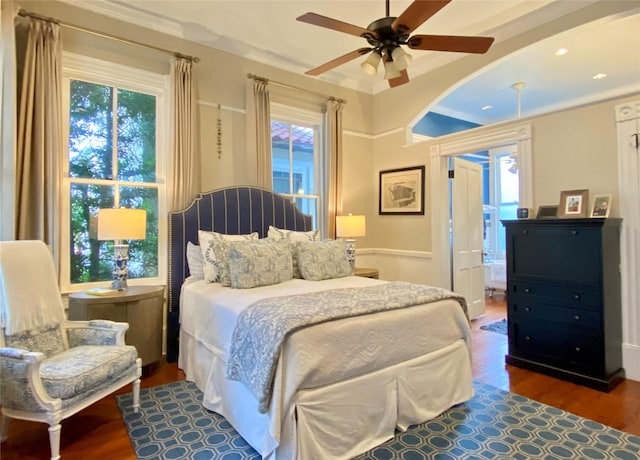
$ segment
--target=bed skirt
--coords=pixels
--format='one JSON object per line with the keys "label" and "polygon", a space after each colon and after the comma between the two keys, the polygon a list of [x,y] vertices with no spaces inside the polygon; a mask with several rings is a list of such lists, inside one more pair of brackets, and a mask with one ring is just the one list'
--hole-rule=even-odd
{"label": "bed skirt", "polygon": [[267,414],[258,413],[258,402],[244,384],[224,378],[225,363],[216,352],[181,330],[179,367],[184,370],[187,380],[193,381],[204,394],[203,406],[224,416],[247,442],[267,460],[327,458],[349,459],[374,447],[393,437],[396,429],[405,430],[410,426],[432,419],[452,406],[470,399],[473,395],[470,355],[464,340],[459,340],[439,350],[359,376],[342,381],[308,389],[298,389],[287,408],[274,403]]}

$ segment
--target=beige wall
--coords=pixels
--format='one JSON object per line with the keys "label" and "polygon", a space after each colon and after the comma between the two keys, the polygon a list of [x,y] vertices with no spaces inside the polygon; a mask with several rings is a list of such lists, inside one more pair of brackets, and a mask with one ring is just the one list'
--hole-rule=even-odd
{"label": "beige wall", "polygon": [[[430,197],[425,195],[425,216],[378,216],[378,182],[380,170],[419,165],[426,165],[425,179],[429,178],[429,143],[408,146],[406,132],[411,123],[449,90],[492,61],[526,45],[570,27],[631,8],[628,2],[599,2],[570,15],[562,21],[557,21],[496,45],[488,55],[466,57],[447,66],[413,79],[411,83],[373,96],[323,83],[316,79],[288,72],[181,39],[110,19],[65,3],[26,0],[20,3],[26,10],[123,37],[199,57],[201,62],[195,66],[199,104],[202,190],[207,190],[230,185],[255,183],[255,160],[247,158],[245,144],[245,100],[246,74],[250,73],[348,100],[344,112],[344,212],[363,213],[367,215],[367,236],[358,241],[358,247],[383,248],[429,252],[431,248]],[[613,106],[621,99],[532,119],[533,147],[534,200],[536,205],[557,203],[560,190],[586,187],[593,193],[617,193],[616,146]],[[63,42],[66,50],[160,72],[169,73],[169,55],[63,28]],[[293,103],[303,107],[324,107],[324,100],[296,92],[286,91],[273,87],[273,99]],[[216,146],[216,123],[219,116],[222,120],[222,157],[218,158]],[[613,212],[617,211],[615,198]]]}

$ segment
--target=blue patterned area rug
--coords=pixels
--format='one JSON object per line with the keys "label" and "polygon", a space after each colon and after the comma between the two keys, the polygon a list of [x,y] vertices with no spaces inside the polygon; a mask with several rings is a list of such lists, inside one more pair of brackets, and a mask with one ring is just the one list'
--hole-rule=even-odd
{"label": "blue patterned area rug", "polygon": [[480,329],[498,333],[505,335],[509,332],[507,331],[508,327],[507,319],[503,319],[482,325]]}
{"label": "blue patterned area rug", "polygon": [[[358,460],[410,460],[435,459],[439,460],[470,459],[496,460],[563,459],[612,459],[635,460],[640,459],[640,437],[619,431],[601,424],[479,382],[474,382],[476,394],[472,400],[450,409],[435,419],[414,427],[383,444],[357,457]],[[135,415],[131,408],[131,393],[116,396],[117,401],[138,459],[256,460],[261,458],[237,433],[224,418],[203,408],[200,404],[202,394],[193,383],[182,381],[142,390],[140,395],[141,411]]]}

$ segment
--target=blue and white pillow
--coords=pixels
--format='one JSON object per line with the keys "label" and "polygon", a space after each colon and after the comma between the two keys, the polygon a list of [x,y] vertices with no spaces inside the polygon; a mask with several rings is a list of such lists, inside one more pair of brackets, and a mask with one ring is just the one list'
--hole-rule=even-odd
{"label": "blue and white pillow", "polygon": [[[228,262],[225,260],[218,259],[214,250],[215,243],[220,242],[239,241],[258,240],[259,236],[257,232],[241,235],[237,235],[223,234],[215,232],[199,230],[198,234],[200,246],[203,258],[203,275],[205,280],[209,282],[220,282],[220,276],[219,271],[222,266]],[[226,254],[224,251],[220,254]]]}
{"label": "blue and white pillow", "polygon": [[[268,239],[279,240],[287,240],[293,243],[305,241],[320,241],[319,230],[303,231],[296,231],[278,228],[273,226],[269,226],[267,236]],[[293,278],[303,278],[298,267],[294,252],[292,253],[293,271]]]}
{"label": "blue and white pillow", "polygon": [[291,245],[288,240],[280,240],[276,241],[265,239],[264,240],[244,242],[229,242],[229,271],[231,288],[245,289],[282,283],[292,278],[292,266]]}
{"label": "blue and white pillow", "polygon": [[316,241],[300,242],[294,243],[296,260],[302,276],[305,280],[319,281],[320,280],[344,277],[352,274],[353,270],[346,254],[346,244],[344,240],[325,240],[321,241]]}

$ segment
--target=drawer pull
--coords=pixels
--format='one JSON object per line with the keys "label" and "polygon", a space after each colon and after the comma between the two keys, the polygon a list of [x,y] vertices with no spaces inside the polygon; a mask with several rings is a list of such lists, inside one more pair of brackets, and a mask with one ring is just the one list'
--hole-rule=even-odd
{"label": "drawer pull", "polygon": [[530,336],[526,336],[525,339],[526,341],[530,341],[531,339],[531,337]]}
{"label": "drawer pull", "polygon": [[524,291],[525,293],[529,293],[531,292],[530,288],[525,288]]}
{"label": "drawer pull", "polygon": [[580,295],[578,294],[573,294],[573,298],[576,300],[580,300]]}
{"label": "drawer pull", "polygon": [[573,230],[571,231],[572,235],[577,235],[578,233],[578,231],[577,230]]}
{"label": "drawer pull", "polygon": [[528,235],[528,229],[527,231],[526,229],[521,232],[526,235],[527,233]]}
{"label": "drawer pull", "polygon": [[531,310],[531,308],[527,306],[528,307],[526,307],[523,309],[527,312],[530,312]]}
{"label": "drawer pull", "polygon": [[581,319],[580,315],[575,315],[574,318],[575,320],[579,320]]}
{"label": "drawer pull", "polygon": [[576,346],[575,349],[576,352],[580,352],[581,350],[582,349],[578,346]]}

